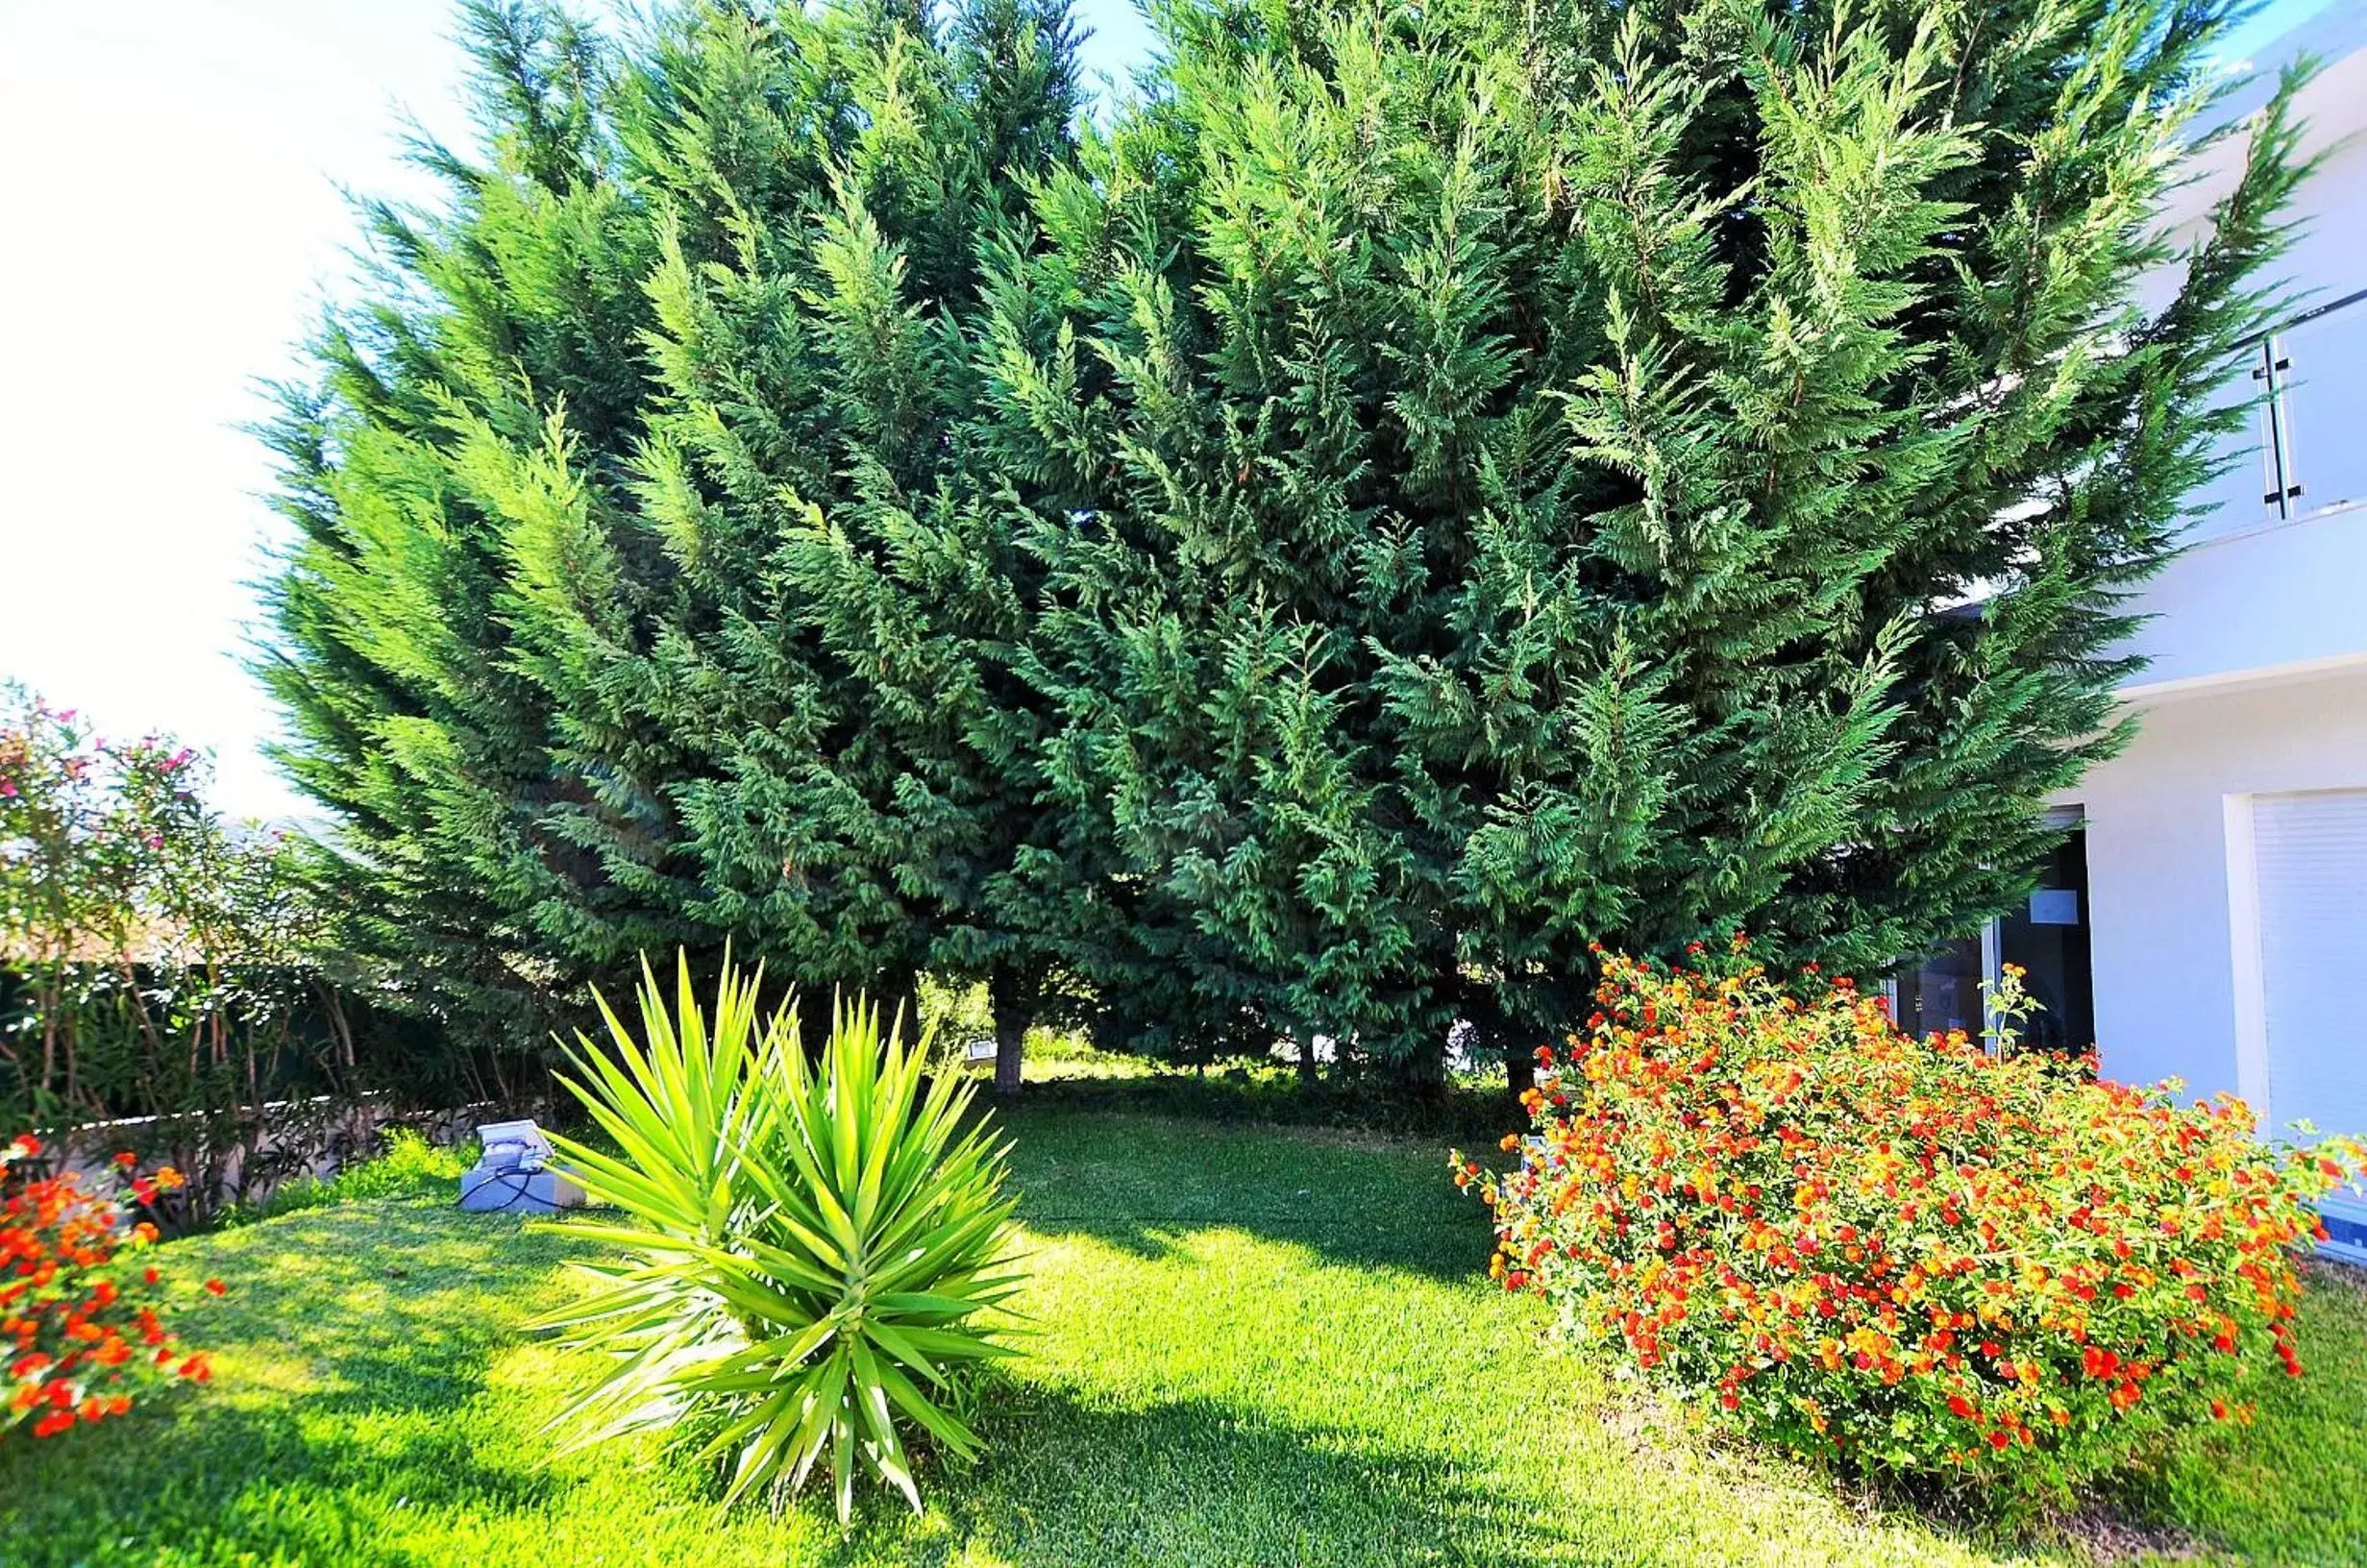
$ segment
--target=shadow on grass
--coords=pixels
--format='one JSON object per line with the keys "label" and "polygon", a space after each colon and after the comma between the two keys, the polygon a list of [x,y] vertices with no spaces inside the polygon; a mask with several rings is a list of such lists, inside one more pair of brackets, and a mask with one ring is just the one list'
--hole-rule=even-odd
{"label": "shadow on grass", "polygon": [[536,1462],[531,1432],[491,1433],[461,1415],[484,1392],[495,1355],[519,1341],[531,1288],[571,1248],[555,1237],[473,1234],[429,1205],[367,1205],[311,1211],[287,1222],[196,1238],[162,1253],[185,1282],[216,1272],[233,1284],[227,1300],[191,1305],[173,1318],[189,1341],[217,1353],[223,1372],[210,1387],[162,1390],[127,1417],[47,1443],[0,1442],[0,1565],[95,1563],[169,1560],[333,1563],[374,1568],[413,1562],[386,1523],[410,1509],[449,1507],[515,1512],[542,1506],[564,1484]]}
{"label": "shadow on grass", "polygon": [[1485,1211],[1451,1186],[1442,1143],[1347,1133],[1237,1127],[1135,1115],[1088,1115],[1025,1106],[1005,1114],[1014,1139],[1013,1185],[1023,1194],[1020,1219],[1039,1235],[1087,1234],[1148,1259],[1171,1250],[1162,1237],[1181,1230],[1220,1227],[1306,1247],[1328,1261],[1354,1267],[1403,1269],[1444,1281],[1476,1279],[1484,1272],[1492,1243]]}
{"label": "shadow on grass", "polygon": [[[712,1541],[712,1561],[1047,1568],[1056,1564],[1400,1564],[1707,1561],[1689,1523],[1668,1520],[1654,1481],[1597,1442],[1507,1469],[1413,1430],[1372,1430],[1324,1406],[1280,1419],[1245,1387],[1214,1399],[1106,1394],[1021,1378],[998,1383],[980,1416],[991,1451],[977,1470],[931,1468],[926,1518],[869,1492],[857,1534],[842,1543],[818,1494],[801,1503],[785,1535],[756,1508],[724,1512],[678,1464],[644,1474],[614,1460],[549,1463],[547,1358],[516,1359],[530,1315],[573,1287],[556,1267],[594,1249],[571,1238],[411,1204],[366,1204],[319,1211],[164,1249],[184,1287],[217,1272],[234,1286],[226,1302],[191,1301],[189,1336],[225,1353],[223,1381],[49,1446],[0,1441],[0,1563],[12,1568],[250,1562],[402,1568],[451,1561],[479,1526],[515,1542],[561,1521],[617,1534],[603,1563],[641,1561],[635,1519],[662,1507],[689,1520],[668,1539]],[[1465,1283],[1478,1278],[1490,1245],[1484,1212],[1446,1182],[1442,1151],[1419,1142],[1023,1109],[1012,1115],[1015,1180],[1034,1232],[1092,1237],[1147,1258],[1190,1262],[1192,1233],[1219,1227],[1310,1250],[1328,1262]],[[2305,1344],[2327,1377],[2286,1395],[2313,1401],[2258,1429],[2217,1434],[2231,1453],[2170,1477],[2136,1511],[2271,1560],[2362,1560],[2357,1510],[2322,1498],[2360,1472],[2352,1394],[2362,1385],[2356,1309],[2321,1291],[2310,1304]],[[1583,1452],[1599,1495],[1561,1490],[1543,1473]],[[1451,1292],[1424,1322],[1444,1331],[1462,1308]],[[1461,1384],[1431,1402],[1451,1420]],[[1311,1332],[1297,1319],[1270,1322],[1272,1335]]]}
{"label": "shadow on grass", "polygon": [[478,1515],[534,1511],[557,1495],[558,1484],[530,1459],[488,1460],[479,1439],[451,1426],[358,1418],[307,1403],[257,1409],[214,1406],[177,1422],[161,1442],[136,1418],[76,1436],[74,1463],[112,1477],[100,1493],[52,1484],[34,1455],[0,1456],[0,1563],[26,1568],[163,1562],[334,1564],[342,1568],[411,1568],[419,1559],[403,1542],[402,1517],[420,1509],[463,1509]]}
{"label": "shadow on grass", "polygon": [[[613,1475],[593,1490],[592,1469],[550,1464],[539,1407],[506,1429],[484,1418],[502,1404],[498,1367],[573,1246],[560,1236],[491,1232],[418,1207],[368,1205],[324,1211],[193,1245],[181,1269],[223,1272],[234,1291],[201,1333],[229,1369],[212,1388],[184,1391],[57,1444],[0,1443],[0,1561],[13,1568],[170,1562],[310,1563],[399,1568],[451,1560],[455,1518],[513,1531],[619,1501]],[[1280,1427],[1254,1411],[1198,1399],[1122,1407],[1020,1380],[999,1381],[983,1412],[990,1458],[976,1469],[930,1469],[931,1513],[918,1519],[869,1488],[857,1533],[843,1540],[828,1527],[795,1531],[838,1563],[1007,1563],[1022,1568],[1088,1563],[1372,1565],[1503,1561],[1540,1530],[1521,1504],[1465,1483],[1445,1454],[1392,1448],[1369,1434]],[[669,1462],[629,1495],[635,1505],[705,1507],[706,1489]],[[714,1512],[719,1553],[736,1562],[771,1531],[760,1508]],[[612,1518],[623,1560],[633,1560],[632,1518]],[[827,1505],[818,1490],[794,1506],[819,1523]]]}
{"label": "shadow on grass", "polygon": [[1535,1504],[1463,1480],[1449,1455],[1384,1446],[1366,1434],[1284,1428],[1236,1407],[1196,1398],[1119,1408],[1023,1384],[997,1390],[997,1409],[984,1425],[990,1455],[975,1470],[932,1474],[932,1514],[913,1520],[886,1497],[875,1497],[838,1562],[1008,1563],[1014,1568],[1071,1568],[1077,1564],[1244,1565],[1388,1565],[1582,1560],[1571,1538]]}

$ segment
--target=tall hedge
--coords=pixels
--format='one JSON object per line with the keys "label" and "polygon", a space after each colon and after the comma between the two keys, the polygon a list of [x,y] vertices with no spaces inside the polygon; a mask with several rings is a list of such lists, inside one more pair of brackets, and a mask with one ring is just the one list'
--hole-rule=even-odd
{"label": "tall hedge", "polygon": [[999,914],[1017,858],[1046,839],[1027,797],[974,749],[1000,722],[997,648],[1019,637],[999,489],[964,431],[976,403],[965,344],[995,243],[1025,211],[1027,183],[1072,158],[1074,34],[1059,5],[982,0],[943,16],[913,4],[678,7],[627,45],[601,40],[543,7],[480,4],[467,12],[486,139],[478,161],[438,146],[420,153],[450,187],[442,208],[370,212],[380,269],[365,306],[333,320],[317,345],[318,381],[289,389],[273,438],[299,539],[270,590],[281,638],[260,668],[290,717],[284,765],[340,821],[362,943],[428,1008],[529,1047],[553,1016],[646,948],[682,944],[711,963],[727,942],[804,984],[900,989],[925,966],[1040,974],[1040,950]]}
{"label": "tall hedge", "polygon": [[[1191,1057],[1293,1041],[1428,1077],[1459,1022],[1504,1045],[1565,1024],[1592,982],[1591,943],[1652,953],[1747,925],[1773,957],[1870,972],[2011,905],[2051,844],[2039,807],[2128,738],[2111,706],[2130,589],[2166,557],[2226,419],[2206,398],[2262,314],[2296,166],[2285,95],[2249,126],[2242,175],[2198,247],[2173,256],[2152,219],[2213,86],[2222,0],[1943,0],[1937,4],[1160,4],[1161,57],[1109,115],[1083,113],[1065,11],[1005,0],[950,8],[697,4],[610,45],[537,10],[477,10],[488,157],[426,154],[452,181],[446,210],[376,215],[386,268],[369,306],[334,324],[277,434],[301,538],[275,588],[291,772],[340,816],[381,952],[434,1005],[491,1022],[523,1018],[650,943],[737,944],[807,984],[905,984],[922,968],[989,980],[1004,1022],[1073,1002],[1113,1041]],[[2137,280],[2182,267],[2171,303],[2141,309]]]}

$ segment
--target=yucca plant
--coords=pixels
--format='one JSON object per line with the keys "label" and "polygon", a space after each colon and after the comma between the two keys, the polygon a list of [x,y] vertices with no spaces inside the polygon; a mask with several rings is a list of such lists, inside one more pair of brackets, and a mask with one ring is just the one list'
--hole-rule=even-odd
{"label": "yucca plant", "polygon": [[826,1453],[839,1519],[851,1517],[856,1470],[869,1469],[921,1507],[906,1431],[915,1425],[954,1455],[974,1456],[979,1439],[948,1405],[983,1362],[1011,1353],[996,1311],[1021,1283],[1012,1263],[1012,1200],[1002,1195],[1006,1151],[986,1116],[967,1121],[974,1086],[950,1073],[927,1074],[925,1039],[909,1048],[864,1001],[834,1004],[827,1044],[809,1062],[794,1005],[759,1022],[756,975],[724,966],[711,1026],[697,1003],[685,959],[674,1014],[645,961],[638,1041],[601,998],[613,1047],[578,1036],[566,1083],[617,1153],[554,1136],[563,1169],[594,1198],[621,1208],[633,1223],[568,1223],[569,1234],[616,1245],[623,1259],[586,1266],[598,1287],[540,1325],[608,1358],[606,1372],[560,1416],[575,1447],[654,1427],[702,1438],[701,1458],[727,1464],[730,1497],[763,1493],[778,1501],[800,1489]]}

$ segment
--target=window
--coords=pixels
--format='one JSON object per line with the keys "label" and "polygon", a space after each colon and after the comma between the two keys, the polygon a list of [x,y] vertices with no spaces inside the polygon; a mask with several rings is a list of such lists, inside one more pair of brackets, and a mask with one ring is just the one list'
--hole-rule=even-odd
{"label": "window", "polygon": [[[2059,845],[2023,908],[1946,945],[1899,973],[1892,985],[1894,1013],[1902,1028],[1918,1035],[1960,1029],[1975,1035],[1985,1030],[1985,988],[1996,985],[2006,963],[2018,964],[2026,972],[2024,986],[2036,1006],[2021,1027],[2026,1045],[2059,1052],[2083,1052],[2096,1042],[2088,933],[2087,888],[2083,832],[2074,828]],[[2049,814],[2057,825],[2068,826],[2081,819],[2077,807]]]}

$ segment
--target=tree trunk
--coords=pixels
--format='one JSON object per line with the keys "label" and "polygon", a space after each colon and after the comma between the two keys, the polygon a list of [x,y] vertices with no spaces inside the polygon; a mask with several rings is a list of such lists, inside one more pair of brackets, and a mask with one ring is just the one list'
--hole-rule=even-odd
{"label": "tree trunk", "polygon": [[1516,1100],[1521,1093],[1534,1087],[1536,1066],[1533,1041],[1515,1023],[1494,994],[1474,991],[1467,1012],[1481,1058],[1490,1051],[1499,1055],[1505,1064],[1509,1093]]}
{"label": "tree trunk", "polygon": [[1298,1076],[1302,1086],[1311,1087],[1317,1083],[1319,1066],[1313,1032],[1300,1035],[1298,1041],[1297,1066]]}
{"label": "tree trunk", "polygon": [[993,1088],[997,1096],[1016,1095],[1023,1087],[1023,1049],[1025,1034],[1032,1021],[1023,987],[1014,976],[999,973],[988,978],[988,996],[994,1022],[996,1049]]}
{"label": "tree trunk", "polygon": [[1516,1100],[1535,1085],[1536,1062],[1532,1051],[1524,1047],[1519,1041],[1506,1035],[1501,1041],[1507,1074],[1509,1090]]}

